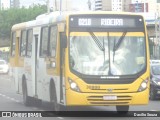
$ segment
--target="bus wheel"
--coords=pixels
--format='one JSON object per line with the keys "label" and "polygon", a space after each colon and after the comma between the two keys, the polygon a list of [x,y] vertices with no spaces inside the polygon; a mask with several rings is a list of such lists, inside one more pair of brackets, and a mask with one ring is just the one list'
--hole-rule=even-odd
{"label": "bus wheel", "polygon": [[22,88],[23,98],[23,102],[25,105],[26,106],[30,106],[32,104],[32,100],[31,97],[28,96],[27,89],[26,81],[24,79],[22,83]]}
{"label": "bus wheel", "polygon": [[123,114],[127,114],[129,110],[129,106],[127,105],[125,106],[116,106],[117,113]]}
{"label": "bus wheel", "polygon": [[51,108],[56,114],[60,114],[59,113],[61,110],[61,106],[59,103],[58,105],[57,98],[55,87],[54,85],[51,85],[50,92],[50,98]]}

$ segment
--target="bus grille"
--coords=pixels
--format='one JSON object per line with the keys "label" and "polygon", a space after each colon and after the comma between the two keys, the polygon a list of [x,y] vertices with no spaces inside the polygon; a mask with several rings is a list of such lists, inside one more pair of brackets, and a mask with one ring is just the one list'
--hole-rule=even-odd
{"label": "bus grille", "polygon": [[105,100],[104,101],[103,96],[90,96],[88,97],[87,98],[87,99],[90,104],[99,105],[110,105],[125,104],[129,104],[129,103],[132,99],[132,97],[130,96],[117,96],[117,100]]}

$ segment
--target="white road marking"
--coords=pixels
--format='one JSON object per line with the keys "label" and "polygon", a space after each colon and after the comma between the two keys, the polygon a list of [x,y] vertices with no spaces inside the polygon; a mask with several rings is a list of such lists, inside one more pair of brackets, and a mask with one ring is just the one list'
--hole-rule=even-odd
{"label": "white road marking", "polygon": [[6,95],[2,94],[1,95],[1,96],[6,97]]}
{"label": "white road marking", "polygon": [[38,108],[34,107],[33,108],[34,110],[38,110]]}
{"label": "white road marking", "polygon": [[12,101],[14,101],[18,103],[20,103],[20,101],[10,97],[0,93],[0,97],[1,96]]}
{"label": "white road marking", "polygon": [[59,119],[65,119],[62,117],[56,117]]}
{"label": "white road marking", "polygon": [[6,97],[6,98],[11,100],[11,98],[7,96]]}
{"label": "white road marking", "polygon": [[38,107],[32,107],[32,109],[38,111],[43,111],[41,112],[45,111],[45,110],[37,108]]}
{"label": "white road marking", "polygon": [[9,98],[13,101],[15,101],[17,100],[13,98]]}
{"label": "white road marking", "polygon": [[[15,98],[10,97],[0,93],[0,97],[1,96],[9,100],[19,103],[22,103],[20,101],[15,99]],[[44,110],[34,107],[32,107],[33,110],[44,111]]]}
{"label": "white road marking", "polygon": [[159,111],[157,110],[149,110],[152,111]]}
{"label": "white road marking", "polygon": [[[20,101],[15,99],[15,98],[10,97],[0,93],[0,97],[1,96],[9,100],[19,103],[22,103]],[[45,111],[45,110],[34,107],[32,107],[32,109],[38,111],[36,110],[41,111]],[[62,119],[63,119],[65,118],[59,117],[57,118]]]}
{"label": "white road marking", "polygon": [[37,110],[42,111],[46,111],[38,108],[37,108]]}
{"label": "white road marking", "polygon": [[20,101],[16,100],[15,101],[15,102],[20,103]]}

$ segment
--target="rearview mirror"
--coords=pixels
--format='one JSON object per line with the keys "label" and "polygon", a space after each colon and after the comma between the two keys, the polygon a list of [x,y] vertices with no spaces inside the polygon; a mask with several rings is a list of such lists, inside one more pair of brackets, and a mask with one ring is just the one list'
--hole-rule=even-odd
{"label": "rearview mirror", "polygon": [[150,78],[151,80],[153,76],[151,75],[153,74],[150,74]]}
{"label": "rearview mirror", "polygon": [[63,32],[64,33],[60,33],[61,46],[64,48],[68,47],[67,46],[67,37],[65,33]]}

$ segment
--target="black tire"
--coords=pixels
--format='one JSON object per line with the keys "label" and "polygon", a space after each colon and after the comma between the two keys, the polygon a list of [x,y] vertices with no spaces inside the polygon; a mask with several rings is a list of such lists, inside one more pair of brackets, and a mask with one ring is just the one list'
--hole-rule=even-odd
{"label": "black tire", "polygon": [[125,106],[116,106],[117,113],[122,114],[127,114],[129,110],[129,106],[127,105]]}
{"label": "black tire", "polygon": [[55,86],[51,81],[50,90],[50,97],[51,109],[57,114],[59,114],[62,108],[62,107],[59,103],[58,105],[56,91]]}
{"label": "black tire", "polygon": [[24,79],[22,83],[22,88],[23,98],[23,102],[25,106],[31,106],[33,102],[32,100],[34,100],[32,98],[28,96],[27,88],[26,81]]}
{"label": "black tire", "polygon": [[153,88],[151,86],[150,89],[150,100],[155,100],[156,98],[156,94]]}
{"label": "black tire", "polygon": [[33,107],[34,106],[38,107],[42,106],[42,100],[36,98],[32,98]]}

